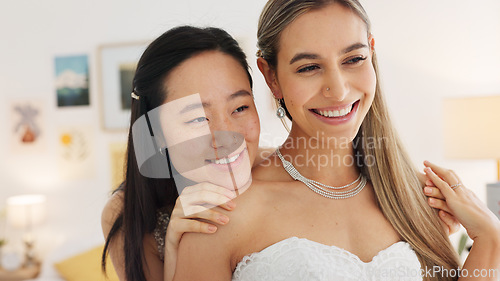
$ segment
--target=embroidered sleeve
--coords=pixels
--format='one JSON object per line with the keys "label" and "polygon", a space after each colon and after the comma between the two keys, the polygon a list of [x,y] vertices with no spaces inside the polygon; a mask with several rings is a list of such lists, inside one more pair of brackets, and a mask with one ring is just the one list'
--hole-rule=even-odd
{"label": "embroidered sleeve", "polygon": [[156,214],[157,220],[156,226],[153,233],[155,238],[159,254],[161,260],[164,261],[165,255],[165,238],[168,225],[170,219],[169,215],[164,211],[165,210],[159,209]]}

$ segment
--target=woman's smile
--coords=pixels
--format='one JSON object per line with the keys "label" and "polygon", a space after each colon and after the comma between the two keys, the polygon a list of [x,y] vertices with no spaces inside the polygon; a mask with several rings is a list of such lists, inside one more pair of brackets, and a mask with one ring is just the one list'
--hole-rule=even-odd
{"label": "woman's smile", "polygon": [[243,149],[238,149],[238,152],[233,153],[230,155],[223,157],[215,159],[206,159],[205,162],[211,167],[224,172],[233,171],[239,167],[243,160],[248,154],[248,152],[246,148],[246,144],[244,143]]}
{"label": "woman's smile", "polygon": [[332,125],[340,125],[348,122],[354,118],[357,112],[359,105],[360,100],[358,100],[353,103],[349,104],[346,106],[335,107],[331,107],[315,109],[309,109],[313,116],[315,116],[319,120],[327,124]]}
{"label": "woman's smile", "polygon": [[310,109],[309,110],[316,114],[326,117],[332,118],[340,118],[344,117],[350,113],[354,108],[356,104],[359,100],[355,100],[357,101],[350,103],[346,105],[318,108],[314,108]]}

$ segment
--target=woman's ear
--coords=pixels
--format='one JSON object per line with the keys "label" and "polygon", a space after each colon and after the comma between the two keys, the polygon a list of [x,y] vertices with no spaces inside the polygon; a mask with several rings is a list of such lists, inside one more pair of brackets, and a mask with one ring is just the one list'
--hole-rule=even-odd
{"label": "woman's ear", "polygon": [[264,58],[260,57],[257,60],[257,64],[260,71],[263,75],[268,86],[276,99],[282,99],[283,97],[278,82],[276,78],[276,72],[270,67],[268,63]]}
{"label": "woman's ear", "polygon": [[373,55],[374,50],[375,51],[374,47],[375,49],[375,40],[373,34],[369,34],[368,41],[369,41],[370,49],[371,54]]}

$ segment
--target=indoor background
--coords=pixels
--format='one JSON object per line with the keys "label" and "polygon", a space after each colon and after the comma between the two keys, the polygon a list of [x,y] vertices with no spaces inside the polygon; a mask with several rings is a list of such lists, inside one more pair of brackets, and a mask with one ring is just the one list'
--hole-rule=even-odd
{"label": "indoor background", "polygon": [[[33,0],[11,1],[1,0],[0,8],[0,120],[0,211],[5,207],[6,198],[15,195],[34,193],[46,195],[47,201],[46,222],[37,228],[37,249],[44,260],[53,260],[101,244],[100,214],[112,188],[112,148],[126,141],[126,130],[111,131],[103,129],[102,122],[104,106],[99,79],[99,47],[152,40],[171,27],[184,24],[222,27],[241,42],[253,70],[254,92],[261,121],[261,145],[278,145],[286,136],[286,131],[276,117],[270,93],[255,63],[257,19],[266,0],[189,0],[177,1],[155,0],[93,0],[79,1],[53,0],[37,1]],[[500,2],[496,0],[473,1],[461,0],[363,0],[363,4],[371,19],[381,73],[381,81],[392,119],[414,162],[423,169],[422,160],[429,160],[456,171],[468,188],[473,189],[482,200],[486,198],[486,183],[496,182],[496,164],[494,160],[465,160],[449,159],[444,156],[443,121],[442,106],[444,98],[500,95]],[[88,55],[90,106],[58,107],[55,84],[55,58],[75,55]],[[13,143],[15,121],[12,105],[19,100],[35,102],[42,111],[38,120],[41,132],[42,143],[33,149],[18,147]],[[79,169],[78,165],[68,167],[61,164],[61,128],[83,128],[89,161],[80,173],[70,169]],[[3,222],[0,229],[0,236],[6,236],[9,242],[4,251],[23,251],[18,233]]]}

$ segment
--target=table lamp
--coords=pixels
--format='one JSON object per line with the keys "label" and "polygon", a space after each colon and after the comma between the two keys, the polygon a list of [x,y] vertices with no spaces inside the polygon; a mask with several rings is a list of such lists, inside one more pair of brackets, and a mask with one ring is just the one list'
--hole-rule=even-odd
{"label": "table lamp", "polygon": [[24,266],[31,266],[37,263],[37,261],[34,252],[34,244],[35,240],[33,234],[34,227],[41,224],[45,219],[45,204],[46,198],[42,195],[21,195],[7,198],[7,220],[9,224],[16,228],[24,230],[23,241],[26,248]]}
{"label": "table lamp", "polygon": [[500,219],[500,96],[489,96],[487,97],[456,98],[445,99],[443,107],[444,127],[445,156],[450,158],[465,159],[495,159],[497,162],[497,183],[487,184],[487,205]]}

